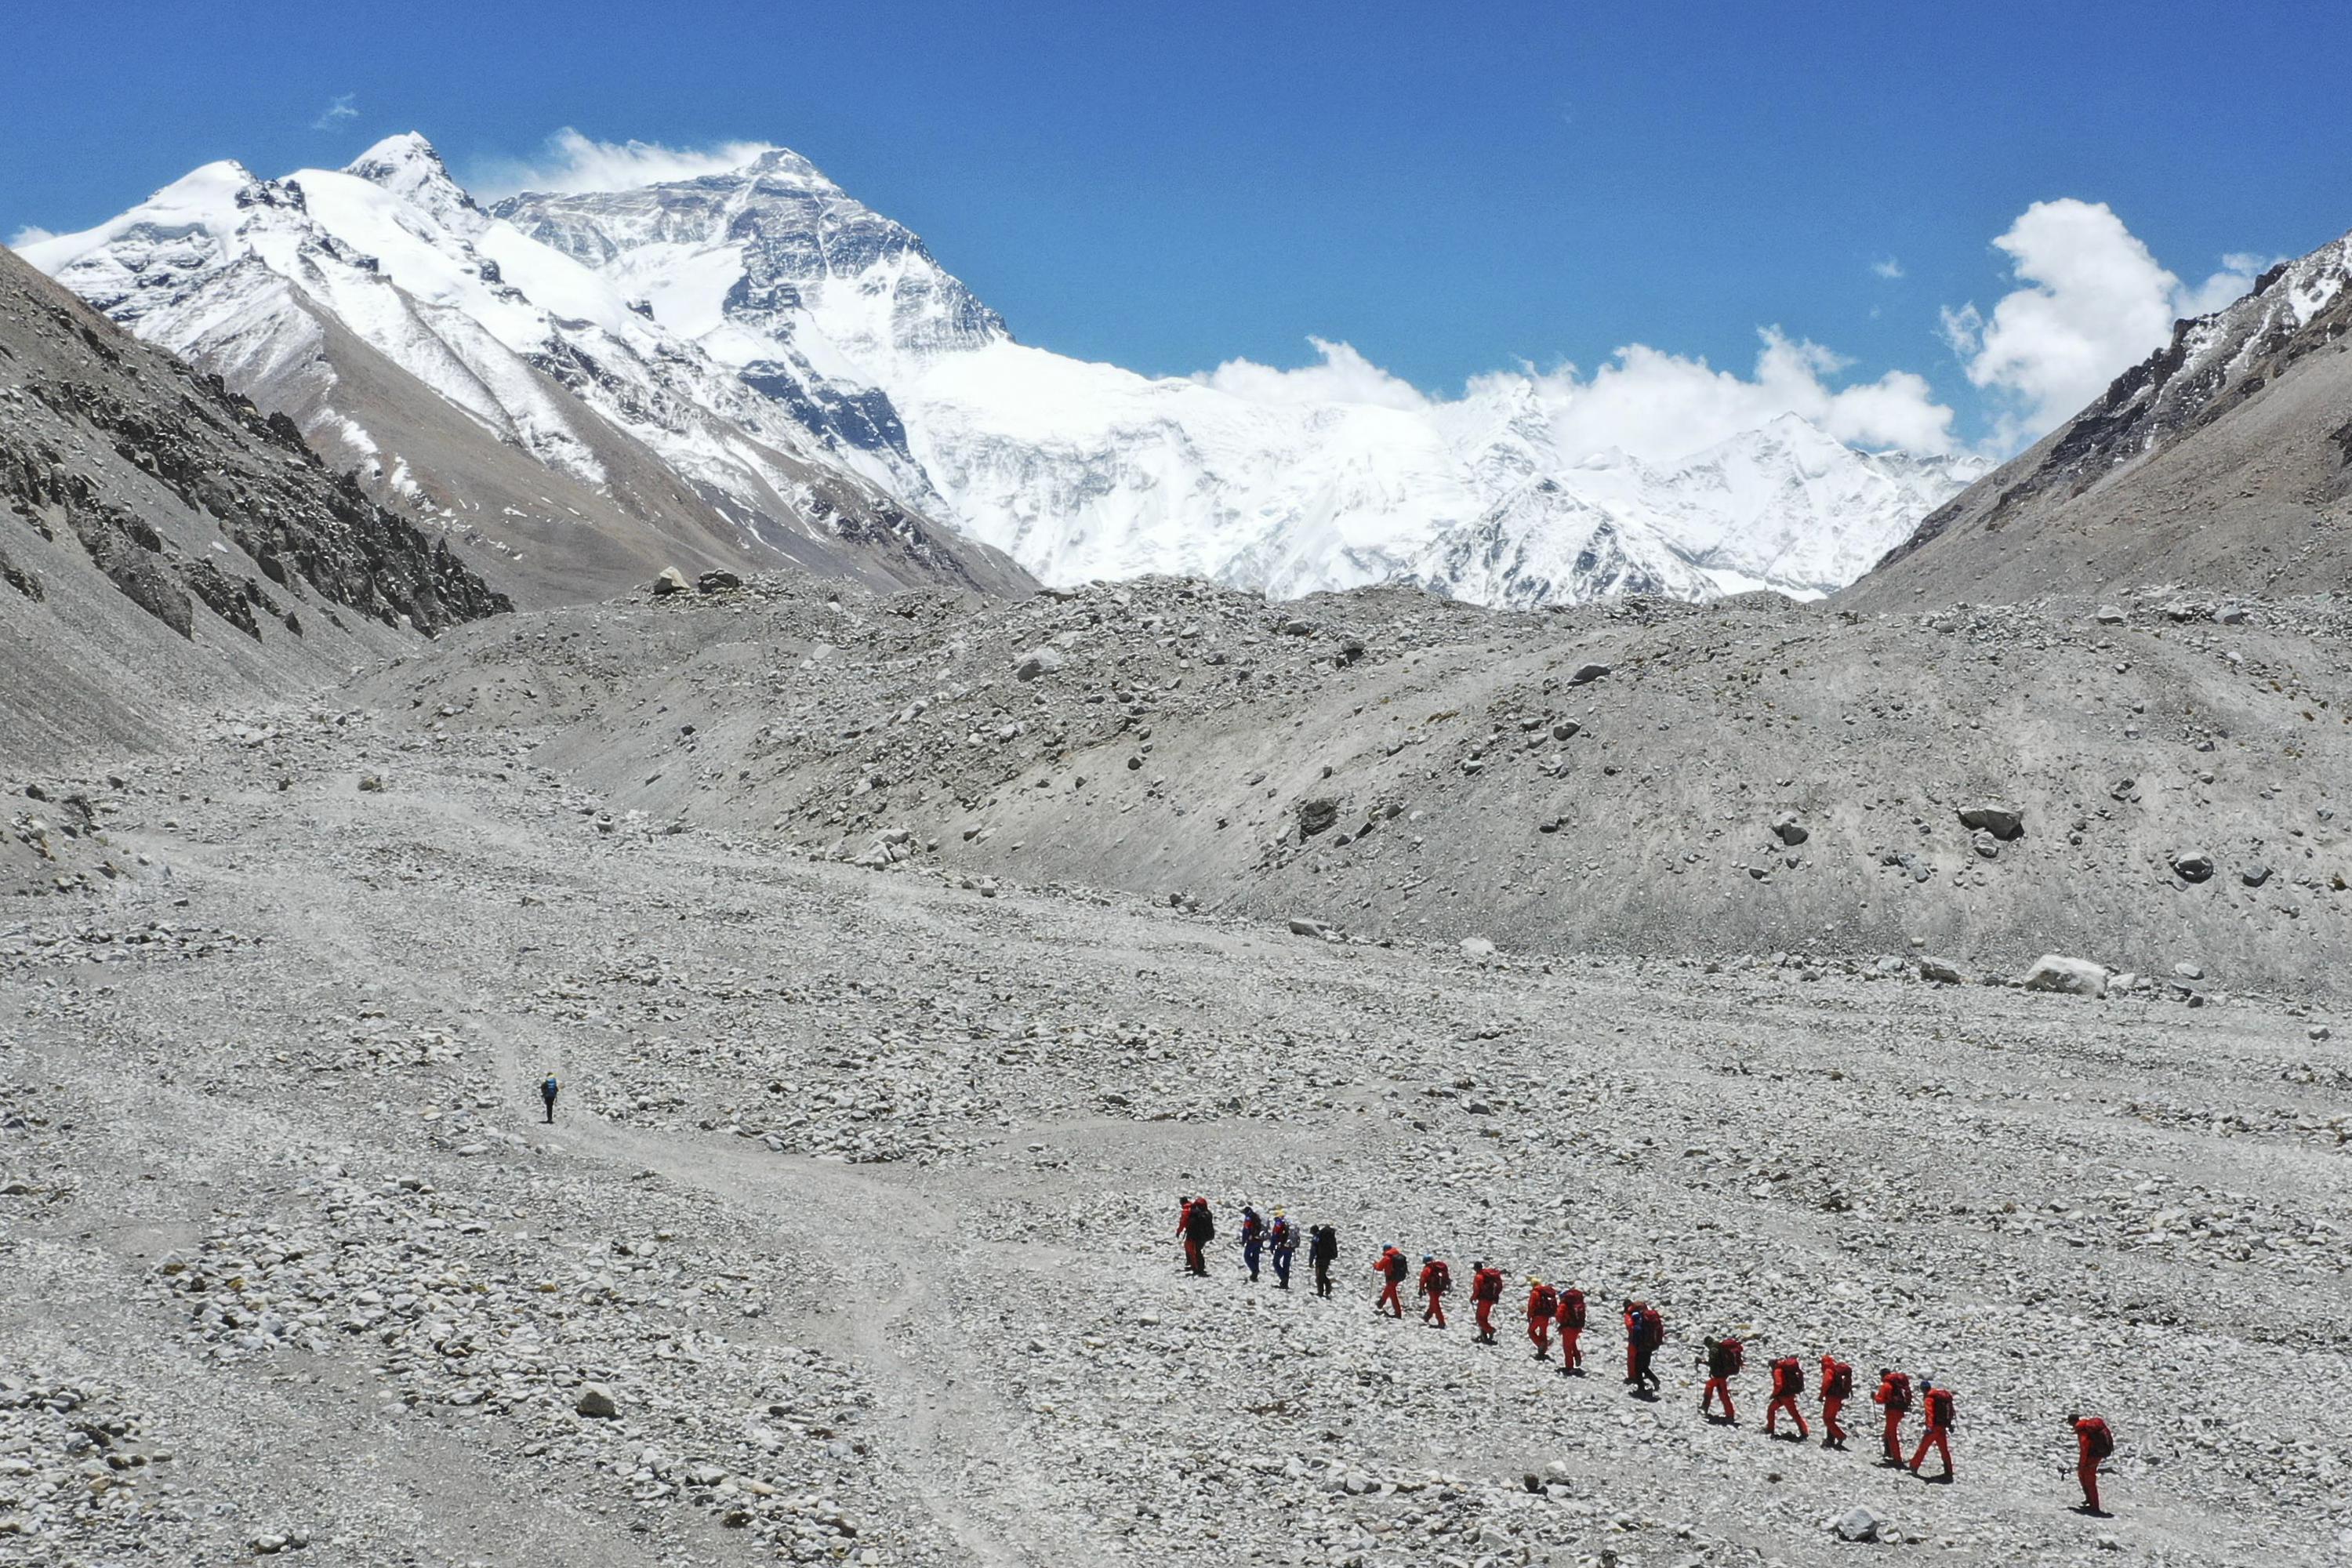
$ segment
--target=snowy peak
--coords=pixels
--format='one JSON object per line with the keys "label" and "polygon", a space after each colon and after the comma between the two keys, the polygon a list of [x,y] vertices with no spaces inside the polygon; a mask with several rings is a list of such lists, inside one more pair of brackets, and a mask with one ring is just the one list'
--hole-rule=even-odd
{"label": "snowy peak", "polygon": [[937,262],[912,231],[853,200],[803,156],[782,148],[768,150],[740,169],[615,193],[524,194],[499,203],[491,210],[543,243],[619,277],[671,329],[708,341],[711,352],[738,365],[774,355],[808,361],[835,374],[874,382],[890,376],[903,357],[919,360],[985,344],[1007,335],[1002,321]]}
{"label": "snowy peak", "polygon": [[345,166],[342,173],[370,184],[453,227],[470,223],[478,227],[480,210],[451,175],[437,152],[425,137],[413,132],[383,139]]}

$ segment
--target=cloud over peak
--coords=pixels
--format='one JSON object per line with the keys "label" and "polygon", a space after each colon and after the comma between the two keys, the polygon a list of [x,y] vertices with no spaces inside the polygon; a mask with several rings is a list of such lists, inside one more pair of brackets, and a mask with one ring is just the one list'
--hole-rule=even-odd
{"label": "cloud over peak", "polygon": [[1973,303],[1942,311],[1944,331],[1973,384],[1990,393],[2001,406],[1996,439],[2002,446],[2021,446],[2053,428],[2101,395],[2116,375],[2166,342],[2175,320],[2210,313],[2244,294],[2266,262],[2257,255],[2233,252],[2207,280],[2191,288],[2164,267],[2106,204],[2062,198],[2034,203],[1992,244],[2009,258],[2012,275],[2021,285],[1983,313]]}
{"label": "cloud over peak", "polygon": [[469,167],[468,187],[488,200],[528,191],[559,194],[633,189],[738,169],[776,148],[772,143],[752,141],[726,142],[704,148],[680,148],[635,140],[620,142],[600,142],[567,126],[551,135],[534,157],[488,159]]}

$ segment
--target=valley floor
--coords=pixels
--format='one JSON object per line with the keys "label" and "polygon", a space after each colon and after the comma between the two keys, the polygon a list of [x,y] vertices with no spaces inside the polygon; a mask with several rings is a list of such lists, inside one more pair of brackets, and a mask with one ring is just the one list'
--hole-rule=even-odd
{"label": "valley floor", "polygon": [[[2352,1455],[2340,1412],[2352,1365],[2352,1168],[2343,1137],[2352,1049],[2305,1007],[2234,996],[2205,1008],[1705,964],[1324,942],[1118,897],[961,890],[947,876],[812,862],[709,826],[672,834],[610,817],[528,762],[528,736],[423,734],[298,709],[265,745],[218,737],[129,778],[109,837],[152,865],[101,895],[11,900],[0,932],[0,1563],[1815,1563],[1852,1559],[1829,1523],[1863,1508],[1907,1560],[1961,1563],[2324,1563],[2352,1550]],[[1895,1364],[1958,1390],[1958,1484],[1935,1488],[1876,1467],[1866,1399],[1844,1454],[1763,1436],[1763,1362],[1832,1349],[1873,1377]],[[1229,1233],[1244,1199],[1340,1226],[1337,1298],[1247,1285],[1225,1239],[1205,1283],[1179,1277],[1171,1233],[1180,1193],[1210,1193]],[[1370,1257],[1383,1241],[1508,1271],[1501,1345],[1370,1319]],[[1512,1313],[1528,1274],[1582,1284],[1595,1305],[1584,1381],[1531,1360]],[[1664,1399],[1625,1397],[1611,1309],[1635,1292],[1666,1313]],[[2107,1521],[2075,1514],[2064,1414],[2080,1405],[2116,1427]],[[1729,1330],[1751,1347],[1738,1427],[1699,1420],[1697,1341]],[[551,1127],[532,1087],[551,1072],[565,1086]]]}

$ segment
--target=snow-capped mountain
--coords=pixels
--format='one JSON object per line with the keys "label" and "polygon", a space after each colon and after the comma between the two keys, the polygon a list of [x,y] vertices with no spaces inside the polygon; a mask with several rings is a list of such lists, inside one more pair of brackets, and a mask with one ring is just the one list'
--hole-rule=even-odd
{"label": "snow-capped mountain", "polygon": [[754,381],[778,364],[829,379],[845,403],[891,409],[897,434],[955,525],[1003,550],[1048,584],[1159,573],[1195,573],[1283,597],[1404,577],[1479,602],[1538,605],[1631,591],[1697,597],[1763,585],[1810,597],[1847,583],[1984,467],[1970,458],[1920,458],[1851,449],[1795,416],[1661,467],[1615,452],[1571,459],[1559,449],[1553,407],[1532,377],[1493,377],[1461,401],[1414,407],[1363,403],[1266,403],[1189,378],[1153,378],[1024,346],[907,228],[857,203],[795,153],[776,150],[732,171],[622,192],[516,195],[491,209],[527,234],[602,272],[663,323]]}
{"label": "snow-capped mountain", "polygon": [[477,432],[530,458],[569,487],[508,500],[498,521],[469,520],[491,533],[552,522],[556,550],[600,513],[614,510],[708,547],[703,558],[737,559],[750,543],[807,564],[874,572],[890,581],[1018,577],[982,561],[974,571],[954,537],[935,540],[919,512],[931,498],[919,471],[886,444],[852,441],[828,427],[824,396],[788,399],[754,386],[631,303],[608,279],[486,213],[454,181],[424,139],[409,134],[380,142],[346,168],[263,180],[232,161],[205,165],[109,224],[26,247],[26,258],[139,334],[222,376],[268,406],[288,408],[332,460],[359,467],[383,489],[455,519],[482,507],[483,453],[417,426],[419,389],[458,411]]}
{"label": "snow-capped mountain", "polygon": [[603,540],[615,573],[694,546],[707,558],[752,540],[818,568],[1011,585],[1023,569],[1053,584],[1157,573],[1204,575],[1283,597],[1401,579],[1480,602],[1534,605],[1634,591],[1693,598],[1760,586],[1810,597],[1851,581],[1977,471],[1969,462],[1859,452],[1792,416],[1665,463],[1563,446],[1559,396],[1531,376],[1488,376],[1457,400],[1339,401],[1249,395],[1206,378],[1151,377],[1026,346],[907,228],[861,205],[794,153],[770,149],[721,174],[619,191],[515,196],[484,208],[456,184],[428,144],[412,134],[383,142],[344,169],[261,180],[234,163],[208,164],[108,225],[27,247],[26,257],[127,325],[293,416],[332,458],[494,541],[511,533],[575,569],[591,552],[573,535],[614,510],[654,528],[653,544]]}

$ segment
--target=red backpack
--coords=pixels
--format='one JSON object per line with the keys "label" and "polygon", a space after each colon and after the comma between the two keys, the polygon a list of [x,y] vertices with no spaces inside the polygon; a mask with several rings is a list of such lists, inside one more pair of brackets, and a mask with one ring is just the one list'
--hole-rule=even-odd
{"label": "red backpack", "polygon": [[1948,1430],[1956,1428],[1956,1415],[1954,1395],[1948,1390],[1939,1387],[1930,1391],[1927,1395],[1927,1421],[1930,1426]]}
{"label": "red backpack", "polygon": [[1450,1268],[1441,1260],[1433,1262],[1430,1266],[1430,1288],[1433,1292],[1442,1293],[1450,1289],[1451,1286]]}
{"label": "red backpack", "polygon": [[1385,1255],[1383,1268],[1384,1277],[1392,1283],[1401,1283],[1410,1271],[1410,1263],[1403,1254],[1392,1248]]}
{"label": "red backpack", "polygon": [[2077,1429],[2086,1438],[2088,1454],[2095,1460],[2103,1460],[2112,1456],[2115,1450],[2115,1442],[2108,1426],[2104,1419],[2094,1417],[2078,1422]]}
{"label": "red backpack", "polygon": [[1586,1326],[1586,1301],[1584,1293],[1579,1289],[1571,1288],[1559,1296],[1559,1319],[1567,1329],[1580,1331]]}
{"label": "red backpack", "polygon": [[1499,1269],[1488,1268],[1477,1270],[1474,1277],[1473,1300],[1492,1304],[1500,1300],[1504,1277]]}
{"label": "red backpack", "polygon": [[1832,1361],[1828,1364],[1823,1382],[1822,1394],[1825,1398],[1843,1401],[1851,1396],[1853,1386],[1852,1367],[1842,1362]]}
{"label": "red backpack", "polygon": [[1541,1320],[1552,1317],[1557,1311],[1559,1299],[1557,1293],[1551,1287],[1539,1287],[1535,1292],[1529,1307],[1530,1319]]}
{"label": "red backpack", "polygon": [[1775,1396],[1792,1396],[1805,1391],[1805,1378],[1801,1363],[1795,1356],[1786,1356],[1771,1363]]}
{"label": "red backpack", "polygon": [[1878,1402],[1890,1411],[1908,1413],[1912,1405],[1912,1394],[1910,1381],[1906,1373],[1890,1373],[1884,1379],[1878,1396]]}

